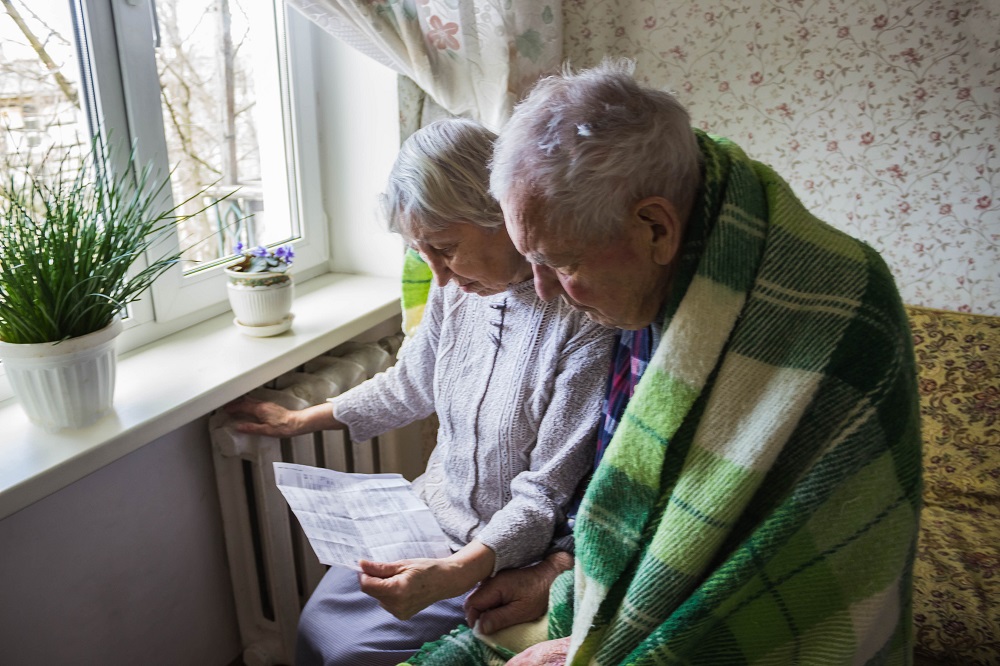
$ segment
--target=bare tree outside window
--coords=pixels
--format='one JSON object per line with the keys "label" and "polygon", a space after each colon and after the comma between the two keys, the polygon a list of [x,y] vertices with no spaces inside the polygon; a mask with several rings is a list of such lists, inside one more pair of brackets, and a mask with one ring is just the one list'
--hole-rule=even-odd
{"label": "bare tree outside window", "polygon": [[[246,5],[256,0],[156,0],[159,40],[157,58],[165,131],[171,165],[175,165],[173,188],[176,202],[184,200],[192,193],[214,184],[207,194],[219,197],[236,189],[237,193],[206,214],[190,219],[182,229],[182,247],[189,262],[211,262],[231,254],[236,241],[249,245],[279,242],[288,238],[291,232],[287,225],[282,229],[269,228],[264,205],[257,119],[254,58],[255,38]],[[204,202],[190,202],[191,208],[200,208]],[[197,242],[212,237],[208,243]],[[186,270],[198,267],[193,263]]]}
{"label": "bare tree outside window", "polygon": [[[180,240],[186,271],[196,270],[231,255],[237,241],[248,245],[284,243],[296,235],[288,215],[265,215],[266,178],[286,179],[284,163],[272,165],[268,174],[262,176],[259,127],[281,134],[281,119],[262,115],[257,103],[258,67],[267,50],[260,47],[275,36],[258,34],[253,15],[271,4],[258,0],[155,0],[157,42],[155,50],[164,128],[174,201],[179,203],[210,186],[204,197],[219,199],[236,190],[236,194],[209,211],[186,220],[180,227]],[[0,158],[15,155],[40,168],[61,162],[46,156],[82,155],[89,144],[88,126],[80,109],[79,70],[68,3],[0,0],[5,14],[0,15]],[[192,214],[211,201],[198,199],[186,204]],[[278,86],[264,94],[279,95]],[[270,202],[281,210],[283,202]]]}
{"label": "bare tree outside window", "polygon": [[72,170],[89,145],[88,131],[84,117],[80,110],[79,71],[75,47],[72,41],[72,21],[67,3],[30,3],[19,0],[0,0],[4,12],[0,17],[0,162],[13,166],[31,165],[34,170],[43,171],[60,163]]}

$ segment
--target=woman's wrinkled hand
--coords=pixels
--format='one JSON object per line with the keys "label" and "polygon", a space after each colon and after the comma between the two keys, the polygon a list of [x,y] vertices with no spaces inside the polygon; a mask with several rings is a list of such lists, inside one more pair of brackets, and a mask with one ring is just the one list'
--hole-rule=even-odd
{"label": "woman's wrinkled hand", "polygon": [[362,572],[359,576],[361,590],[376,599],[382,607],[400,620],[406,620],[433,603],[460,595],[471,588],[472,584],[464,585],[461,576],[456,576],[452,566],[445,559],[405,559],[388,563],[374,562],[363,560],[359,562]]}
{"label": "woman's wrinkled hand", "polygon": [[224,406],[224,410],[238,419],[233,426],[240,432],[276,437],[289,437],[301,434],[296,418],[296,412],[285,408],[275,403],[260,401],[249,398],[242,398]]}
{"label": "woman's wrinkled hand", "polygon": [[543,642],[537,644],[518,654],[507,662],[507,666],[565,666],[571,638],[562,638]]}
{"label": "woman's wrinkled hand", "polygon": [[333,408],[328,402],[301,410],[290,410],[272,402],[261,401],[244,397],[226,405],[225,411],[236,418],[234,426],[240,432],[276,437],[291,437],[321,430],[345,429],[345,425],[333,417]]}
{"label": "woman's wrinkled hand", "polygon": [[426,558],[408,559],[387,563],[374,562],[363,560],[359,562],[362,572],[359,576],[361,590],[379,601],[380,605],[400,620],[406,620],[433,603],[462,595],[488,576],[493,570],[496,559],[493,550],[477,540],[473,541],[446,558],[434,559]]}

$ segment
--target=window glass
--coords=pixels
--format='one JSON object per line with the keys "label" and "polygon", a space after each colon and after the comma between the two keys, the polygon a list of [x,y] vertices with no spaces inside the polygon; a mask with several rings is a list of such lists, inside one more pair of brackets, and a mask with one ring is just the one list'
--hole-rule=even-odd
{"label": "window glass", "polygon": [[273,11],[271,3],[258,0],[156,0],[156,61],[165,134],[175,203],[183,202],[204,189],[204,195],[184,205],[182,213],[196,212],[211,200],[235,192],[217,206],[185,221],[179,232],[185,273],[205,268],[232,254],[232,248],[238,241],[248,246],[280,244],[298,236],[288,197],[288,160],[284,153],[281,89],[273,59],[275,35],[267,33],[274,20],[262,12]]}
{"label": "window glass", "polygon": [[[72,19],[69,3],[62,2],[24,2],[20,0],[4,0],[4,12],[0,13],[0,163],[11,165],[29,164],[36,170],[52,169],[61,163],[70,169],[75,167],[80,156],[89,146],[88,129],[80,108],[81,93]],[[69,154],[70,160],[63,160]]]}

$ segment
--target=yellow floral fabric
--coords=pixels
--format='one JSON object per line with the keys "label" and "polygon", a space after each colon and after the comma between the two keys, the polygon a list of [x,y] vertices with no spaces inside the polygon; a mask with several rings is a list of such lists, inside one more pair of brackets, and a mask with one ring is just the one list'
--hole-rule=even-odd
{"label": "yellow floral fabric", "polygon": [[917,664],[959,664],[969,666],[1000,664],[1000,318],[908,307],[919,376],[924,452],[924,502],[914,575],[913,609]]}

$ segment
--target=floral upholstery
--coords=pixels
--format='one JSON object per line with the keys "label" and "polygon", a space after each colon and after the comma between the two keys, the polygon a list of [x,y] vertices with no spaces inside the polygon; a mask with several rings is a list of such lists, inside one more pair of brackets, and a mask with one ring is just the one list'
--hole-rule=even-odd
{"label": "floral upholstery", "polygon": [[1000,317],[975,315],[908,307],[918,366],[924,449],[924,505],[914,575],[914,623],[916,664],[961,664],[965,666],[1000,664]]}

